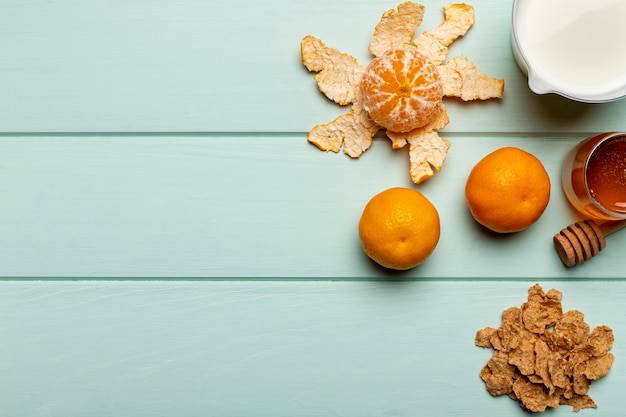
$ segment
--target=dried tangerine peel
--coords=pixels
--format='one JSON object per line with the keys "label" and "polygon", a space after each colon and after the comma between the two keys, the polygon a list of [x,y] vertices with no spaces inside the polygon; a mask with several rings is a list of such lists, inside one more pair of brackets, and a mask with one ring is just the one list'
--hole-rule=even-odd
{"label": "dried tangerine peel", "polygon": [[591,332],[582,312],[575,310],[563,312],[561,303],[562,293],[553,289],[545,293],[537,283],[529,289],[528,300],[519,307],[511,307],[503,312],[501,326],[497,328],[487,327],[478,331],[475,340],[477,346],[495,349],[492,357],[483,368],[480,375],[489,393],[494,396],[505,395],[520,402],[522,408],[535,412],[545,411],[547,407],[556,408],[561,404],[570,405],[575,413],[584,408],[598,407],[588,394],[591,382],[604,376],[610,371],[615,356],[608,351],[612,348],[614,338],[612,330],[607,326],[597,326]]}
{"label": "dried tangerine peel", "polygon": [[383,14],[380,21],[377,25],[374,32],[373,38],[369,45],[368,50],[376,57],[381,55],[388,51],[396,49],[401,49],[412,42],[414,36],[417,29],[422,22],[424,16],[425,8],[423,5],[410,2],[406,2],[398,5],[397,10],[391,9]]}
{"label": "dried tangerine peel", "polygon": [[357,100],[359,92],[358,88],[364,68],[359,65],[356,59],[333,48],[329,48],[320,40],[312,36],[306,36],[301,43],[301,51],[302,61],[307,69],[312,72],[316,72],[315,79],[321,92],[330,99],[341,105],[355,103],[349,113],[341,116],[329,123],[315,126],[309,133],[308,140],[322,150],[338,152],[343,145],[345,153],[354,158],[358,157],[370,147],[374,136],[380,129],[369,117]]}
{"label": "dried tangerine peel", "polygon": [[409,173],[411,178],[414,183],[418,184],[433,176],[435,171],[440,171],[446,158],[448,150],[450,147],[450,142],[441,138],[437,132],[449,123],[449,118],[444,104],[442,102],[439,107],[439,111],[435,118],[426,126],[404,133],[388,131],[386,133],[392,143],[392,148],[397,149],[404,147],[408,142],[409,146],[409,156],[410,164]]}
{"label": "dried tangerine peel", "polygon": [[465,35],[473,25],[475,21],[475,12],[472,6],[465,4],[446,4],[444,7],[444,22],[432,30],[422,33],[414,42],[420,52],[429,57],[432,62],[440,64],[444,61],[447,55],[449,46],[457,39]]}
{"label": "dried tangerine peel", "polygon": [[491,78],[487,76],[482,72],[465,56],[459,56],[438,67],[441,82],[444,90],[443,94],[448,97],[458,97],[465,101],[476,100],[485,100],[493,98],[501,98],[504,90],[504,81],[500,79]]}
{"label": "dried tangerine peel", "polygon": [[316,72],[314,78],[321,92],[325,94],[329,99],[341,105],[351,104],[356,100],[357,90],[364,68],[360,66],[355,58],[349,55],[332,48],[327,47],[322,41],[312,36],[305,36],[301,42],[301,59],[306,68],[311,72]]}
{"label": "dried tangerine peel", "polygon": [[309,133],[308,140],[322,150],[337,152],[343,147],[346,154],[356,159],[372,145],[374,135],[382,128],[374,123],[367,113],[357,100],[349,113],[340,116],[329,123],[315,126]]}
{"label": "dried tangerine peel", "polygon": [[412,77],[420,82],[410,88],[410,93],[415,93],[415,98],[404,89],[400,78],[405,76],[401,71],[393,77],[382,77],[395,82],[386,83],[409,98],[395,101],[401,104],[395,109],[388,103],[382,103],[383,117],[370,100],[373,94],[369,87],[373,86],[372,79],[362,81],[368,76],[367,69],[374,66],[363,67],[351,56],[324,45],[322,41],[312,36],[306,36],[301,43],[302,62],[309,71],[316,73],[315,79],[321,92],[331,100],[341,105],[353,104],[349,112],[328,123],[315,126],[309,133],[308,140],[322,150],[337,152],[343,147],[347,155],[357,158],[371,146],[374,137],[379,130],[385,129],[394,149],[399,148],[409,143],[410,175],[413,182],[418,184],[433,176],[443,166],[450,144],[439,136],[437,131],[442,129],[450,122],[442,101],[442,97],[459,97],[466,100],[501,98],[504,86],[504,81],[488,77],[481,72],[465,57],[456,58],[442,65],[448,52],[448,46],[469,30],[474,23],[474,7],[464,4],[448,4],[444,6],[444,22],[432,30],[423,33],[415,39],[415,33],[424,18],[424,6],[416,3],[406,2],[384,13],[376,27],[368,50],[377,58],[400,53],[404,56],[418,56],[416,60],[421,62],[414,74],[424,71],[427,75],[429,88],[419,87],[424,80],[418,77]]}

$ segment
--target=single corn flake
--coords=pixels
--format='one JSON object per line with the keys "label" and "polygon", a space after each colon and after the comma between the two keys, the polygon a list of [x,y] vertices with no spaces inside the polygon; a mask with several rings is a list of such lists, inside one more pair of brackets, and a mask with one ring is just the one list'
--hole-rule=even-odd
{"label": "single corn flake", "polygon": [[572,411],[577,412],[585,408],[597,408],[597,406],[593,399],[587,395],[579,396],[581,395],[575,395],[570,398],[562,399],[562,404],[570,405],[572,407]]}
{"label": "single corn flake", "polygon": [[528,295],[528,301],[522,305],[522,318],[525,328],[533,333],[542,334],[549,328],[555,325],[562,316],[562,310],[561,301],[562,295],[560,292],[553,290],[546,294],[543,291],[538,285],[530,288]]}
{"label": "single corn flake", "polygon": [[475,341],[476,346],[487,348],[493,347],[491,339],[497,333],[497,329],[490,327],[485,327],[484,329],[478,330],[476,334]]}
{"label": "single corn flake", "polygon": [[562,315],[561,319],[556,323],[552,332],[550,335],[550,341],[553,349],[563,352],[571,351],[574,347],[579,345],[589,337],[590,331],[590,327],[584,320],[584,314],[575,310],[570,310]]}
{"label": "single corn flake", "polygon": [[514,395],[520,402],[523,408],[533,412],[541,412],[545,411],[547,407],[557,408],[560,401],[559,396],[551,394],[544,389],[541,384],[534,383],[527,379],[519,378],[513,383],[512,390]]}
{"label": "single corn flake", "polygon": [[611,368],[614,358],[613,354],[608,353],[598,357],[594,357],[590,358],[582,374],[590,380],[596,380],[608,374]]}
{"label": "single corn flake", "polygon": [[587,344],[592,348],[594,356],[599,356],[606,353],[610,348],[611,350],[614,340],[614,336],[611,328],[605,325],[594,328],[587,341]]}
{"label": "single corn flake", "polygon": [[504,395],[512,392],[512,387],[517,378],[515,367],[509,364],[507,355],[497,350],[482,370],[480,375],[492,395]]}
{"label": "single corn flake", "polygon": [[613,331],[607,325],[597,326],[591,332],[582,312],[576,310],[562,311],[562,292],[553,289],[545,293],[538,283],[529,289],[527,301],[520,307],[510,307],[503,312],[501,325],[497,328],[487,327],[476,332],[475,345],[495,350],[492,357],[479,373],[489,393],[494,396],[505,395],[519,401],[521,408],[534,412],[542,412],[549,408],[556,408],[561,404],[570,405],[575,413],[584,408],[597,408],[596,404],[588,394],[592,381],[609,374],[615,356],[609,352],[614,342]]}
{"label": "single corn flake", "polygon": [[533,338],[527,337],[522,337],[517,347],[509,352],[508,361],[510,364],[516,367],[522,375],[532,375],[535,373],[536,353],[535,342]]}

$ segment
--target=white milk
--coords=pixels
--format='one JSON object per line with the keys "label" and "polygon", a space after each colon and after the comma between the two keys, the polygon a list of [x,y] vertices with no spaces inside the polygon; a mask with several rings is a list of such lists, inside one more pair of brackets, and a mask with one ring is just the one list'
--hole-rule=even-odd
{"label": "white milk", "polygon": [[528,0],[520,1],[517,20],[519,41],[530,56],[530,65],[548,76],[552,76],[564,82],[582,86],[596,86],[609,83],[613,80],[626,77],[626,0]]}

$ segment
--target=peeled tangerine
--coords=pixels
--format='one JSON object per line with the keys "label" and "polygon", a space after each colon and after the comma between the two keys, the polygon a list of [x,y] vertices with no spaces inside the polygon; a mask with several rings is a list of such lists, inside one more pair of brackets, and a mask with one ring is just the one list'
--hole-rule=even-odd
{"label": "peeled tangerine", "polygon": [[434,118],[441,110],[441,101],[443,97],[443,88],[440,81],[437,67],[428,61],[426,57],[418,52],[416,48],[408,47],[404,49],[390,50],[372,60],[363,75],[360,84],[363,106],[373,120],[379,125],[393,132],[407,132],[425,125]]}
{"label": "peeled tangerine", "polygon": [[464,3],[444,5],[444,21],[434,28],[417,34],[416,31],[422,22],[425,11],[424,5],[407,1],[384,13],[375,28],[373,37],[368,47],[374,58],[367,66],[361,66],[354,57],[328,46],[313,36],[305,36],[301,43],[301,59],[306,68],[314,74],[319,90],[331,100],[340,105],[351,105],[350,110],[332,121],[314,126],[309,132],[308,141],[322,150],[336,152],[342,148],[349,157],[358,158],[372,145],[374,136],[384,129],[393,149],[399,149],[408,145],[410,165],[409,173],[413,182],[418,184],[431,177],[443,167],[450,144],[437,133],[448,124],[449,120],[443,97],[456,97],[464,101],[489,99],[503,97],[504,80],[487,77],[467,57],[460,55],[446,61],[450,45],[474,25],[474,7]]}

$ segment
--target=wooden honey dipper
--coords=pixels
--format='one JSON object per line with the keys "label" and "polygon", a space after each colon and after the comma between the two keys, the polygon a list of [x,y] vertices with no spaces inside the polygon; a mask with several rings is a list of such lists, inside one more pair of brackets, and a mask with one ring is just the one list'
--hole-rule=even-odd
{"label": "wooden honey dipper", "polygon": [[626,220],[620,221],[604,221],[600,223],[591,219],[586,219],[572,224],[563,229],[554,236],[553,240],[555,248],[562,262],[569,268],[582,263],[598,254],[606,245],[605,237],[610,234],[626,226]]}

